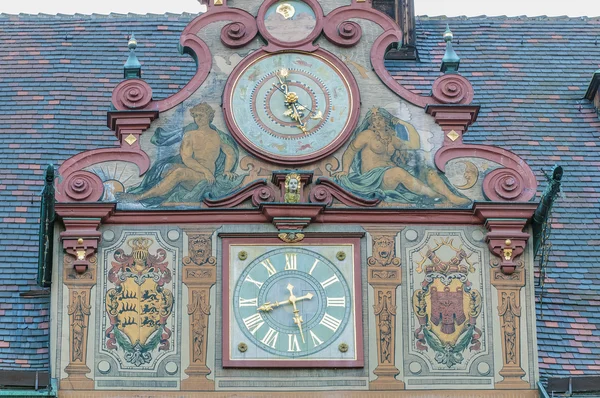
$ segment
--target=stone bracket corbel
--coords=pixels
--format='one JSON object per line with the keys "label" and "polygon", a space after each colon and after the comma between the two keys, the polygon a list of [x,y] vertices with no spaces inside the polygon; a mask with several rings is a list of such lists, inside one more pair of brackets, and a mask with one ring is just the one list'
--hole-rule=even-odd
{"label": "stone bracket corbel", "polygon": [[296,204],[274,203],[263,203],[260,207],[262,213],[266,218],[270,222],[280,231],[287,232],[300,232],[313,222],[320,213],[324,210],[325,206],[320,204]]}
{"label": "stone bracket corbel", "polygon": [[98,229],[102,222],[106,220],[115,210],[116,204],[112,203],[108,204],[87,204],[81,205],[59,203],[55,205],[55,211],[62,219],[65,229],[60,235],[64,250],[70,255],[74,257],[73,268],[77,274],[83,274],[90,268],[90,258],[96,255],[98,246],[101,239],[101,234]]}
{"label": "stone bracket corbel", "polygon": [[139,147],[139,137],[145,130],[149,128],[151,124],[159,115],[159,111],[113,111],[107,113],[107,126],[115,132],[121,146],[122,147],[133,149]]}
{"label": "stone bracket corbel", "polygon": [[463,136],[469,126],[475,122],[479,112],[480,106],[470,105],[459,105],[445,104],[443,105],[427,105],[425,110],[429,115],[433,116],[437,124],[440,125],[444,133],[444,146],[455,145],[460,145],[463,141]]}
{"label": "stone bracket corbel", "polygon": [[510,206],[505,203],[475,203],[474,210],[476,216],[483,219],[485,225],[489,232],[486,235],[486,241],[491,252],[500,259],[500,269],[503,274],[508,275],[512,274],[521,263],[517,260],[522,254],[527,244],[530,234],[523,231],[535,211],[537,203],[523,203]]}

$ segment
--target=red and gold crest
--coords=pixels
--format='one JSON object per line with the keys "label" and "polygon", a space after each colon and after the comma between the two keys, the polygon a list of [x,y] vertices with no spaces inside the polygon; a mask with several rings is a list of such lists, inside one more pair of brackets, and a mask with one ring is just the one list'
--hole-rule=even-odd
{"label": "red and gold crest", "polygon": [[428,247],[425,252],[421,253],[422,259],[417,265],[416,273],[426,273],[421,289],[415,291],[413,295],[413,308],[419,322],[419,326],[415,332],[417,349],[423,351],[433,348],[435,354],[435,358],[438,363],[451,367],[462,362],[464,350],[469,347],[471,351],[479,350],[481,345],[480,338],[481,332],[476,326],[477,319],[481,311],[481,294],[473,288],[468,278],[469,273],[475,272],[474,264],[468,260],[472,256],[461,246],[456,249],[451,238],[442,238],[438,241],[434,240],[436,248]]}

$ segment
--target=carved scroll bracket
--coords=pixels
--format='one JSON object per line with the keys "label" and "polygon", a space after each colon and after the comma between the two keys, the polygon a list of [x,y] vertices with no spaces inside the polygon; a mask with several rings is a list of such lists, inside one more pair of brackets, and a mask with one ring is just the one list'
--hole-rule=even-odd
{"label": "carved scroll bracket", "polygon": [[378,363],[373,372],[379,377],[369,385],[371,390],[403,390],[406,385],[395,377],[400,373],[395,364],[395,345],[397,305],[396,300],[396,289],[402,283],[401,260],[396,254],[395,238],[400,229],[392,229],[384,227],[373,227],[368,229],[372,238],[372,255],[367,259],[368,267],[368,283],[373,287],[375,300],[373,307],[375,317]]}
{"label": "carved scroll bracket", "polygon": [[85,205],[67,204],[62,204],[58,203],[55,207],[56,212],[62,219],[65,229],[60,235],[64,250],[75,259],[72,264],[72,268],[69,273],[65,273],[65,283],[68,284],[73,279],[71,273],[82,275],[88,272],[92,272],[90,269],[91,259],[96,257],[98,244],[101,239],[101,234],[98,229],[102,222],[108,218],[115,210],[115,204],[89,204]]}
{"label": "carved scroll bracket", "polygon": [[107,114],[107,124],[110,129],[114,131],[122,147],[133,149],[139,147],[139,137],[142,133],[144,131],[149,128],[153,120],[157,119],[159,115],[157,111],[114,111]]}
{"label": "carved scroll bracket", "polygon": [[214,390],[214,382],[205,377],[212,372],[207,365],[207,345],[209,324],[208,324],[211,306],[210,299],[210,289],[216,282],[216,259],[212,254],[212,239],[213,230],[202,229],[186,231],[188,238],[188,255],[183,260],[183,282],[188,288],[188,307],[190,338],[189,344],[190,366],[184,371],[189,377],[182,381],[182,390],[190,390],[201,391]]}
{"label": "carved scroll bracket", "polygon": [[475,215],[481,218],[489,232],[486,235],[486,241],[491,252],[500,259],[500,271],[508,276],[514,272],[520,263],[518,260],[525,248],[530,235],[523,230],[531,218],[537,206],[535,203],[516,204],[512,206],[508,206],[502,203],[476,203],[474,207]]}

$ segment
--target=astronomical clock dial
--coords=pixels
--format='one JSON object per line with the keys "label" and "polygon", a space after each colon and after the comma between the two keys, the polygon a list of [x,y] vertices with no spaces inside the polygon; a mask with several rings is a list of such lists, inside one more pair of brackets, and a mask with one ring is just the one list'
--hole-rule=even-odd
{"label": "astronomical clock dial", "polygon": [[345,142],[357,123],[360,102],[356,83],[345,65],[332,55],[322,50],[312,53],[294,52],[260,53],[243,61],[232,74],[224,95],[224,112],[229,129],[240,144],[250,152],[264,159],[281,164],[299,164],[312,162],[328,155]]}
{"label": "astronomical clock dial", "polygon": [[223,316],[230,327],[225,327],[224,366],[239,367],[362,367],[362,353],[360,307],[359,273],[355,273],[355,244],[331,245],[305,245],[299,246],[269,245],[229,245],[229,274],[224,287],[224,302],[228,313]]}

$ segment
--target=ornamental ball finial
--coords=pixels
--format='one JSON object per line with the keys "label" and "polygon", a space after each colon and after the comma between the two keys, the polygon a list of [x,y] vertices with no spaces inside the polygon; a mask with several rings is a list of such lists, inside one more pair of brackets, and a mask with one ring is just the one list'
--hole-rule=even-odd
{"label": "ornamental ball finial", "polygon": [[444,40],[447,42],[451,42],[453,39],[453,34],[449,27],[449,25],[448,23],[445,31],[443,35]]}
{"label": "ornamental ball finial", "polygon": [[135,38],[134,34],[132,33],[129,39],[128,44],[128,48],[131,50],[135,50],[137,47],[137,41]]}

